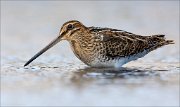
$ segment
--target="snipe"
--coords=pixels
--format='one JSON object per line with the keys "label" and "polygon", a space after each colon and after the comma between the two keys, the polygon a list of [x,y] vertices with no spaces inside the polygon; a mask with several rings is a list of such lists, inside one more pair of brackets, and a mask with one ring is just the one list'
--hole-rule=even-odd
{"label": "snipe", "polygon": [[158,35],[144,36],[138,35],[128,32],[121,30],[109,28],[92,27],[88,27],[84,26],[81,22],[74,20],[67,22],[63,24],[62,28],[60,30],[59,36],[39,52],[28,61],[24,66],[26,66],[30,63],[35,59],[57,43],[62,40],[67,40],[70,44],[74,53],[81,61],[90,66],[95,67],[120,67],[124,64],[130,61],[135,60],[144,56],[149,53],[149,52],[158,48],[162,46],[170,44],[174,44],[173,40],[165,40],[165,35]]}

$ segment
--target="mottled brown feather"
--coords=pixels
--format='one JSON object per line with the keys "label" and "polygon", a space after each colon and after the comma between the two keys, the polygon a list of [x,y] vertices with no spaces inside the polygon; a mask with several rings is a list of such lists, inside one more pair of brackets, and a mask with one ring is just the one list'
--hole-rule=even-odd
{"label": "mottled brown feather", "polygon": [[[106,55],[110,57],[124,57],[134,55],[140,53],[144,51],[148,51],[149,52],[156,49],[157,48],[171,43],[172,45],[173,41],[169,42],[165,40],[164,35],[160,35],[146,36],[142,36],[138,35],[128,32],[121,30],[113,29],[109,28],[89,27],[90,31],[91,34],[97,36],[97,38],[99,37],[99,41],[97,42],[103,42],[103,46],[104,46],[106,51]],[[100,39],[100,38],[104,37],[102,38],[104,39]]]}

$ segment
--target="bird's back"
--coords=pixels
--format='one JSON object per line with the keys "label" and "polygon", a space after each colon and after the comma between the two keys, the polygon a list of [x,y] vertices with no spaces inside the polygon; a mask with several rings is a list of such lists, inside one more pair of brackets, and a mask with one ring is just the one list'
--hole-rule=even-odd
{"label": "bird's back", "polygon": [[151,51],[156,49],[162,46],[170,44],[174,44],[172,40],[165,40],[165,35],[160,35],[144,36],[138,35],[128,32],[121,30],[114,29],[108,28],[101,28],[91,27],[89,28],[91,33],[94,37],[96,44],[97,52],[94,53],[98,56],[96,56],[96,60],[94,61],[94,65],[98,65],[97,63],[102,66],[106,66],[109,64],[115,63],[121,65],[122,65],[132,60],[135,60],[141,57],[142,57]]}

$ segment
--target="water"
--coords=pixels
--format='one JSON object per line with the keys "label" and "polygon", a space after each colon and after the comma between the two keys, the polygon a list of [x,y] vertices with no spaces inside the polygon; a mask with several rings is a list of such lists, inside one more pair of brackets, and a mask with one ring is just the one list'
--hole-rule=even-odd
{"label": "water", "polygon": [[[179,49],[179,2],[146,2],[142,1],[136,2],[120,2],[116,1],[112,2],[78,2],[66,1],[60,2],[56,1],[52,2],[36,2],[30,1],[26,2],[18,1],[15,2],[11,1],[7,2],[3,1],[1,5],[1,105],[4,106],[73,106],[81,106],[85,105],[92,106],[118,106],[179,106],[179,87],[180,76]],[[175,40],[175,44],[163,47],[150,53],[141,59],[131,62],[125,65],[119,70],[115,69],[91,68],[79,61],[72,52],[68,43],[64,41],[58,44],[35,60],[28,67],[23,67],[25,62],[57,36],[59,28],[63,23],[70,19],[74,19],[82,21],[86,26],[92,26],[111,27],[129,31],[134,33],[148,35],[163,33],[169,39]]]}

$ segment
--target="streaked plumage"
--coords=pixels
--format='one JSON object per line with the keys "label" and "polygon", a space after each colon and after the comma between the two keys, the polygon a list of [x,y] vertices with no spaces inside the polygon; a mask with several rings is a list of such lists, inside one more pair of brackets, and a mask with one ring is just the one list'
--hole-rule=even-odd
{"label": "streaked plumage", "polygon": [[84,26],[81,22],[74,20],[67,22],[63,24],[62,28],[61,28],[59,36],[47,46],[38,53],[25,64],[25,66],[27,65],[35,59],[40,55],[60,41],[63,40],[67,40],[70,44],[74,53],[81,61],[90,66],[95,67],[120,67],[124,64],[130,61],[135,60],[142,57],[147,54],[151,51],[156,49],[162,46],[170,44],[174,44],[172,40],[165,40],[165,35],[161,35],[143,36],[134,34],[126,31],[109,28],[92,27],[88,27]]}

